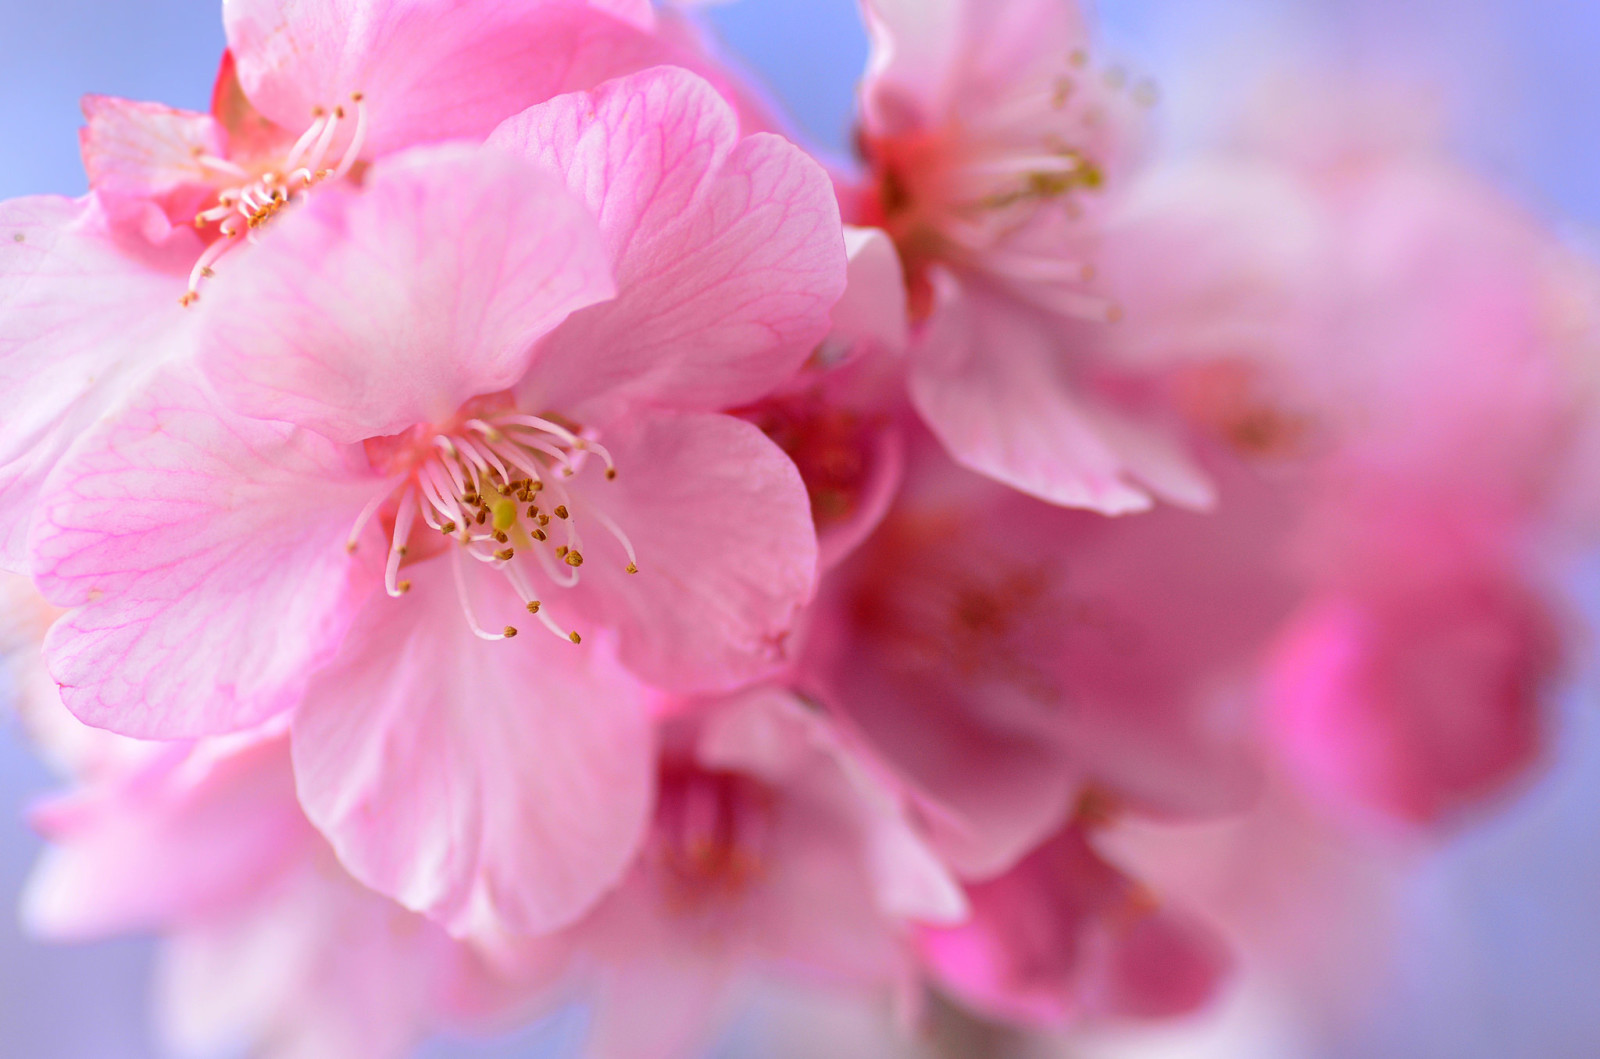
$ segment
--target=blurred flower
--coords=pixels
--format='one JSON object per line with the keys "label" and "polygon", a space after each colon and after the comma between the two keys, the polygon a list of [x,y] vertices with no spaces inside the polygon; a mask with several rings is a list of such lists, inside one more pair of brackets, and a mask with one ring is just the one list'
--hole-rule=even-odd
{"label": "blurred flower", "polygon": [[[1404,130],[1405,121],[1364,122],[1301,102],[1300,120],[1278,119],[1253,148],[1169,168],[1136,190],[1108,240],[1108,273],[1126,289],[1129,318],[1117,334],[1118,355],[1160,384],[1201,436],[1266,477],[1297,506],[1290,565],[1307,592],[1300,617],[1286,630],[1268,699],[1280,747],[1307,783],[1336,802],[1429,823],[1452,818],[1512,784],[1539,759],[1547,700],[1571,648],[1560,601],[1546,583],[1566,548],[1597,528],[1572,526],[1563,491],[1592,446],[1597,275],[1533,219]],[[1156,284],[1149,281],[1154,260],[1167,263]]]}
{"label": "blurred flower", "polygon": [[864,86],[860,145],[870,169],[869,184],[855,192],[851,220],[883,228],[894,239],[905,265],[918,335],[909,368],[910,392],[920,414],[958,462],[1047,501],[1117,514],[1149,508],[1152,494],[1195,507],[1210,502],[1209,485],[1158,427],[1138,421],[1094,385],[1092,367],[1103,324],[1121,315],[1115,303],[1091,290],[1103,213],[1126,182],[1139,134],[1138,104],[1121,71],[1100,74],[1088,65],[1089,34],[1076,4],[1057,0],[959,1],[934,4],[875,0],[865,5],[875,47]]}
{"label": "blurred flower", "polygon": [[911,824],[901,800],[872,764],[823,717],[780,688],[758,688],[717,703],[705,703],[666,727],[655,819],[637,862],[622,885],[586,919],[549,943],[568,947],[574,984],[595,1004],[591,1055],[636,1059],[690,1055],[708,1043],[730,1004],[757,974],[817,983],[880,1001],[906,995],[916,976],[910,922],[953,923],[967,914],[961,890]]}

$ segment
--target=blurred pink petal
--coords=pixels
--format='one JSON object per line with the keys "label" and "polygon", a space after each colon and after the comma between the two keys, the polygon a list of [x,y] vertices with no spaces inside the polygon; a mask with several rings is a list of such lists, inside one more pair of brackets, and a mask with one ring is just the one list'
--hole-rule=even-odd
{"label": "blurred pink petal", "polygon": [[1213,996],[1229,968],[1223,943],[1195,921],[1156,905],[1154,897],[1097,854],[1083,831],[1073,826],[1048,841],[1002,876],[967,886],[974,913],[968,922],[954,927],[924,928],[918,936],[922,955],[935,979],[966,1003],[993,1017],[1026,1025],[1058,1027],[1084,1015],[1167,1016],[1193,1011]]}
{"label": "blurred pink petal", "polygon": [[1089,32],[1077,4],[1046,0],[944,0],[930,5],[875,1],[865,5],[875,47],[863,91],[862,147],[871,169],[871,186],[859,195],[852,221],[881,227],[895,240],[910,278],[911,312],[920,325],[910,364],[910,391],[921,416],[957,462],[1048,502],[1118,514],[1147,509],[1157,496],[1201,508],[1212,500],[1208,483],[1160,423],[1135,423],[1093,376],[1107,324],[1121,311],[1093,285],[1103,216],[1121,190],[1137,136],[1134,99],[1122,92],[1121,74],[1101,76],[1088,66]]}

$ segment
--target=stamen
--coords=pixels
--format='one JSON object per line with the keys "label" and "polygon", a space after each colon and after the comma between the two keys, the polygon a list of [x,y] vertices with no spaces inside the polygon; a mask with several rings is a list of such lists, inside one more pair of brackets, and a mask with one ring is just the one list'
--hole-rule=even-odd
{"label": "stamen", "polygon": [[201,166],[228,176],[247,179],[249,175],[247,171],[235,163],[228,160],[211,155],[202,153],[195,156],[196,160]]}
{"label": "stamen", "polygon": [[359,159],[367,133],[367,116],[362,93],[351,93],[356,123],[338,164],[328,169],[328,157],[341,137],[348,113],[341,105],[330,114],[322,107],[313,108],[313,120],[288,151],[281,168],[269,169],[256,176],[235,161],[196,151],[196,163],[213,173],[242,184],[218,191],[215,205],[197,213],[194,224],[200,228],[217,221],[222,238],[207,248],[191,274],[189,286],[180,300],[186,307],[198,300],[199,279],[211,277],[211,267],[227,251],[229,238],[248,233],[248,241],[255,243],[254,232],[291,204],[307,200],[312,187],[328,177],[345,177]]}
{"label": "stamen", "polygon": [[362,92],[352,93],[351,98],[355,106],[356,116],[356,124],[354,133],[344,155],[339,164],[331,175],[336,179],[342,178],[348,174],[358,159],[363,148],[367,130],[367,113]]}
{"label": "stamen", "polygon": [[374,497],[363,509],[352,526],[346,542],[346,548],[348,552],[355,552],[359,545],[359,539],[367,524],[383,503],[392,496],[395,489],[400,486],[395,485]]}
{"label": "stamen", "polygon": [[409,582],[396,582],[401,559],[407,554],[407,541],[417,513],[416,490],[406,489],[402,494],[397,512],[390,550],[385,571],[385,585],[389,596],[397,598],[409,589]]}
{"label": "stamen", "polygon": [[465,578],[464,567],[460,552],[456,551],[452,566],[459,602],[467,622],[472,632],[481,639],[492,642],[507,639],[517,634],[514,627],[508,626],[500,633],[490,633],[481,626],[476,617],[471,604]]}
{"label": "stamen", "polygon": [[625,569],[627,573],[634,574],[638,572],[638,561],[632,542],[619,526],[603,511],[597,509],[592,512],[593,516],[623,547],[627,555],[629,561]]}
{"label": "stamen", "polygon": [[[540,570],[557,588],[575,587],[585,561],[579,524],[590,509],[581,509],[559,480],[549,478],[551,465],[575,470],[589,451],[605,462],[608,479],[616,472],[610,453],[599,442],[543,418],[513,413],[466,419],[458,427],[426,436],[402,498],[394,531],[398,549],[419,513],[425,524],[453,538],[461,546],[454,558],[458,579],[466,557],[489,565],[507,577],[527,607],[550,631],[577,644],[582,637],[556,623],[528,581],[530,566],[523,554],[531,548]],[[636,573],[639,565],[633,544],[609,515],[595,510],[594,516],[628,554],[627,572]],[[486,639],[506,638],[488,631],[464,603],[474,634]],[[564,543],[547,549],[552,516],[564,527]],[[395,583],[401,560],[392,553],[387,583]],[[548,491],[548,507],[532,501]]]}

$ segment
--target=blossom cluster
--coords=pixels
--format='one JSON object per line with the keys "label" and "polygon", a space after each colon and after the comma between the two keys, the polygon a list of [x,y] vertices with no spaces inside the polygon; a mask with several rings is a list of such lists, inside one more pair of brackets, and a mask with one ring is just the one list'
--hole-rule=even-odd
{"label": "blossom cluster", "polygon": [[1235,957],[1227,915],[1118,845],[1128,828],[1239,818],[1284,798],[1347,830],[1426,835],[1484,810],[1536,770],[1551,737],[1550,700],[1584,635],[1557,589],[1562,563],[1592,541],[1600,275],[1542,224],[1384,110],[1307,94],[1210,153],[1164,159],[1150,131],[1155,89],[1107,64],[1074,0],[862,0],[873,52],[861,84],[857,164],[828,168],[792,141],[776,108],[719,59],[690,14],[638,0],[224,0],[227,39],[209,113],[89,96],[81,138],[89,194],[0,202],[0,554],[23,723],[71,786],[33,811],[48,846],[23,899],[29,929],[54,939],[161,934],[160,1025],[176,1053],[400,1057],[431,1032],[492,1032],[581,1001],[593,1055],[667,1059],[704,1048],[753,977],[834,987],[894,1008],[912,1033],[935,1007],[1030,1032],[1189,1013],[1223,995]]}

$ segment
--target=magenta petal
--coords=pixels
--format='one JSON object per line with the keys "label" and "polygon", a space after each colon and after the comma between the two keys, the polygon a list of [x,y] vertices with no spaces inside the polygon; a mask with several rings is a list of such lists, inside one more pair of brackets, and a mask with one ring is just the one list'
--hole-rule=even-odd
{"label": "magenta petal", "polygon": [[573,594],[591,619],[619,629],[621,658],[634,672],[655,685],[678,692],[727,689],[769,671],[786,657],[786,636],[814,588],[818,549],[805,490],[794,466],[764,434],[746,422],[720,415],[665,415],[643,419],[606,433],[605,441],[620,469],[614,482],[589,474],[568,485],[582,508],[603,511],[631,539],[638,556],[638,574],[625,573],[628,558],[616,540],[598,527],[586,531],[581,585]]}
{"label": "magenta petal", "polygon": [[844,289],[846,261],[837,204],[825,172],[793,145],[766,133],[739,140],[736,115],[708,83],[684,70],[664,67],[609,82],[593,93],[558,97],[503,124],[488,141],[552,167],[593,210],[615,262],[619,296],[612,304],[577,315],[544,343],[527,389],[534,405],[566,409],[583,420],[608,415],[619,403],[640,402],[685,410],[717,410],[759,398],[786,379],[828,332],[828,313]]}
{"label": "magenta petal", "polygon": [[615,665],[600,637],[576,645],[554,638],[537,625],[496,575],[476,566],[465,572],[477,614],[500,621],[520,612],[527,630],[514,640],[486,642],[474,637],[462,612],[448,564],[461,558],[443,555],[415,568],[413,590],[401,599],[373,598],[340,658],[314,681],[293,723],[293,751],[301,801],[354,876],[462,936],[547,932],[575,920],[618,880],[640,841],[650,812],[654,772],[651,730],[637,686]]}
{"label": "magenta petal", "polygon": [[157,382],[63,467],[46,503],[32,553],[40,587],[55,603],[76,608],[51,627],[45,655],[70,710],[89,724],[140,737],[176,738],[244,729],[295,704],[311,672],[335,651],[363,595],[381,580],[371,564],[375,546],[350,555],[344,543],[362,508],[383,486],[369,471],[348,465],[348,453],[312,433],[229,415],[198,385],[172,374]]}
{"label": "magenta petal", "polygon": [[0,338],[0,391],[6,394],[5,414],[0,417],[0,567],[19,570],[26,568],[25,546],[40,489],[59,460],[85,430],[139,378],[163,360],[187,349],[187,321],[179,301],[187,271],[200,249],[190,233],[160,248],[124,245],[113,239],[97,201],[35,196],[0,203],[0,308],[6,323]]}
{"label": "magenta petal", "polygon": [[555,178],[505,154],[454,146],[416,150],[376,166],[362,188],[319,191],[310,204],[275,223],[271,238],[230,264],[207,289],[208,335],[203,364],[224,395],[246,415],[289,420],[346,443],[398,433],[416,424],[444,420],[471,397],[508,389],[523,374],[533,342],[574,310],[611,296],[614,287],[592,220]]}

